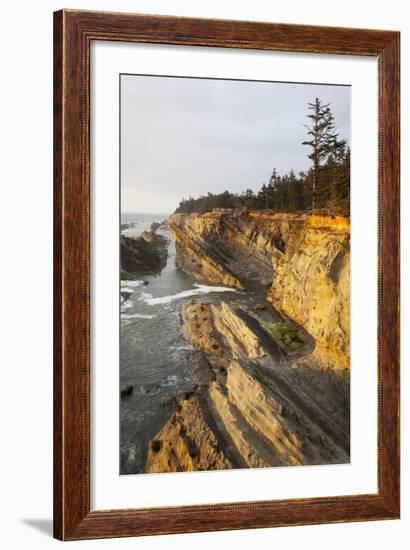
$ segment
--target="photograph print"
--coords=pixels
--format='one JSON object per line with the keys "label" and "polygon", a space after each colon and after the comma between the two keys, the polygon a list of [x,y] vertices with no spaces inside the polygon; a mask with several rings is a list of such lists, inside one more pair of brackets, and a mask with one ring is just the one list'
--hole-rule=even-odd
{"label": "photograph print", "polygon": [[120,190],[121,194],[120,255],[120,351],[119,394],[120,418],[120,475],[339,464],[350,463],[350,87],[338,85],[121,74],[120,79]]}

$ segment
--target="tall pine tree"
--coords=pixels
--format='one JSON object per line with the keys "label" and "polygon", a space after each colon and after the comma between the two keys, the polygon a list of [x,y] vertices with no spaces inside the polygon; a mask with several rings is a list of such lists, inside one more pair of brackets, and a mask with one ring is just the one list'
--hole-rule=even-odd
{"label": "tall pine tree", "polygon": [[338,139],[338,134],[335,127],[333,115],[330,108],[330,103],[326,104],[322,104],[319,98],[316,97],[314,103],[307,103],[310,113],[306,116],[311,119],[311,125],[306,125],[310,139],[301,142],[311,148],[311,153],[307,156],[313,162],[312,185],[312,210],[314,210],[316,205],[319,174],[321,164],[331,156],[336,156],[339,150],[345,147],[347,141]]}

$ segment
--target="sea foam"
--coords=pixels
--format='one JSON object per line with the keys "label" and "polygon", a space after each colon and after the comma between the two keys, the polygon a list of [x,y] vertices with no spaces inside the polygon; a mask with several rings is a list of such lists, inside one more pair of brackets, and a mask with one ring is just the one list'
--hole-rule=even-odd
{"label": "sea foam", "polygon": [[135,313],[131,314],[122,314],[121,318],[124,319],[131,319],[135,318],[144,319],[151,319],[155,318],[155,315],[143,314],[138,313]]}
{"label": "sea foam", "polygon": [[144,281],[134,280],[121,280],[121,292],[124,292],[132,294],[135,290],[138,287],[144,284]]}
{"label": "sea foam", "polygon": [[197,287],[192,289],[183,291],[177,294],[154,298],[152,295],[143,293],[142,298],[147,305],[153,306],[163,304],[167,304],[176,300],[202,294],[228,292],[237,292],[235,289],[227,287],[217,286],[212,286],[195,283],[194,286]]}

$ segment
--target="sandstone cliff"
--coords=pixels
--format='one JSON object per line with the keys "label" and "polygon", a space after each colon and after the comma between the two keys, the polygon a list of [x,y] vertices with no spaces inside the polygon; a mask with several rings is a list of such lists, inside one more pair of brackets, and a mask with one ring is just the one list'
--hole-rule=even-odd
{"label": "sandstone cliff", "polygon": [[282,313],[303,327],[316,340],[315,356],[325,364],[338,368],[349,368],[350,348],[350,294],[349,290],[350,264],[350,224],[348,218],[307,215],[278,214],[259,212],[239,213],[218,211],[204,214],[175,214],[170,217],[169,224],[175,238],[178,264],[180,268],[201,280],[232,286],[239,289],[257,287],[266,289],[268,300]]}
{"label": "sandstone cliff", "polygon": [[338,217],[334,218],[315,216],[306,216],[302,223],[289,221],[286,249],[282,255],[273,259],[274,276],[268,298],[275,307],[303,326],[316,341],[315,355],[325,363],[334,367],[349,368],[350,364],[350,225],[348,219]]}

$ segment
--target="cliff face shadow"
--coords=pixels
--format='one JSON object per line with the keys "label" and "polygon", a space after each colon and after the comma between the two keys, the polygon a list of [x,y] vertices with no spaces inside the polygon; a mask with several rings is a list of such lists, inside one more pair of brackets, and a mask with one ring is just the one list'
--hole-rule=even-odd
{"label": "cliff face shadow", "polygon": [[53,519],[28,518],[24,518],[20,521],[24,524],[27,525],[40,532],[50,537],[54,536],[53,535]]}

